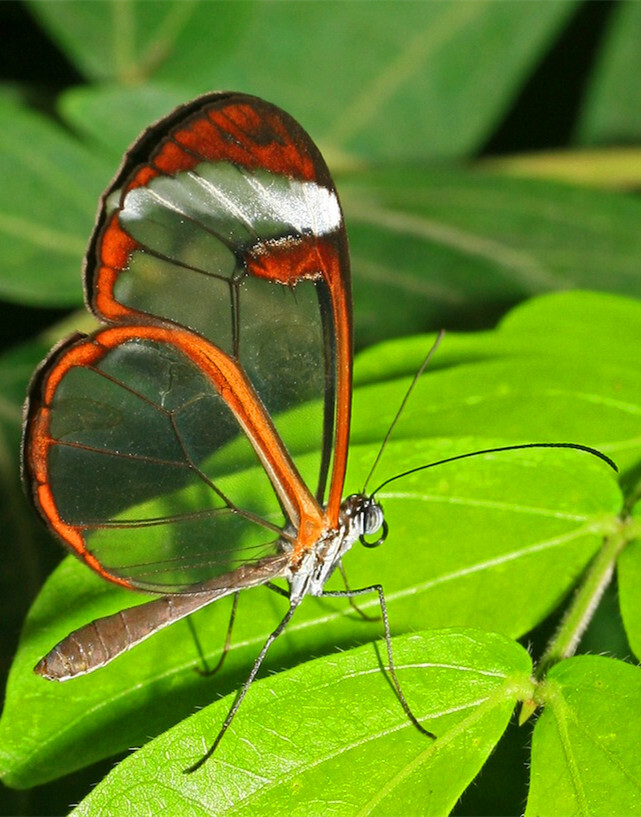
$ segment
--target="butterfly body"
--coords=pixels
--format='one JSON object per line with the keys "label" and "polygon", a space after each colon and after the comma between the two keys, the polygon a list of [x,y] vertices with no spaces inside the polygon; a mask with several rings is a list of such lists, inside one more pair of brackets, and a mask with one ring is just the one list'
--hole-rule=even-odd
{"label": "butterfly body", "polygon": [[297,606],[306,595],[323,596],[325,584],[349,549],[363,536],[376,532],[382,525],[382,512],[379,506],[363,495],[351,495],[341,505],[341,523],[338,529],[327,530],[308,547],[300,549],[297,558],[292,558],[293,546],[289,539],[282,541],[282,553],[279,558],[253,564],[250,569],[239,568],[230,575],[221,576],[202,586],[193,588],[191,593],[162,596],[157,600],[123,610],[95,621],[73,632],[52,649],[35,667],[36,673],[50,680],[64,681],[96,670],[165,627],[230,594],[277,579],[288,581],[290,605]]}
{"label": "butterfly body", "polygon": [[373,534],[382,527],[384,519],[381,507],[375,500],[362,494],[354,494],[347,497],[341,504],[338,528],[328,529],[321,534],[310,547],[303,549],[297,561],[292,560],[287,567],[285,577],[290,584],[290,600],[302,599],[305,595],[318,596],[323,595],[326,582],[340,563],[342,558],[358,540],[363,542],[366,535]]}

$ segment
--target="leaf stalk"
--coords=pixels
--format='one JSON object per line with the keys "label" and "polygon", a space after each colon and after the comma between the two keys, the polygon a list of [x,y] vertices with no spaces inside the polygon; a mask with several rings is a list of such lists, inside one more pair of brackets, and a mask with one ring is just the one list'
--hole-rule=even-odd
{"label": "leaf stalk", "polygon": [[612,534],[605,537],[603,545],[588,568],[558,629],[550,641],[537,667],[535,675],[536,681],[544,678],[550,667],[575,653],[581,638],[592,619],[602,597],[613,576],[616,560],[628,542],[633,538],[631,529],[638,527],[638,521],[622,520]]}

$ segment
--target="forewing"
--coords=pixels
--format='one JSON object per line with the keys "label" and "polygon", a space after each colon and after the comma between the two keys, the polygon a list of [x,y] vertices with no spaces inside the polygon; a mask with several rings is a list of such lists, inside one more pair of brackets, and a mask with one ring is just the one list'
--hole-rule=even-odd
{"label": "forewing", "polygon": [[[311,487],[320,501],[325,498],[332,447],[337,449],[331,480],[330,516],[336,516],[342,487],[347,446],[351,376],[351,300],[346,239],[340,205],[325,162],[309,136],[283,111],[254,97],[238,94],[212,94],[188,104],[147,131],[131,150],[119,174],[106,192],[86,260],[86,290],[92,309],[101,319],[117,323],[163,319],[194,330],[239,362],[291,450],[320,452]],[[304,421],[304,435],[295,424],[279,425],[278,414],[304,403],[311,404]]]}

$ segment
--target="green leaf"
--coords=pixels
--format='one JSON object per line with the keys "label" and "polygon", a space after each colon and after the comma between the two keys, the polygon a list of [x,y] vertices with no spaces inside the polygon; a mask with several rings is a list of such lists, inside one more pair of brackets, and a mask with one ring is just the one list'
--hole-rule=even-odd
{"label": "green leaf", "polygon": [[105,184],[107,177],[103,163],[60,129],[41,116],[31,113],[7,100],[0,100],[0,176],[3,182],[0,188],[0,233],[3,249],[0,271],[0,297],[34,305],[63,306],[81,302],[80,272],[82,259],[91,228],[98,196]]}
{"label": "green leaf", "polygon": [[[637,351],[641,342],[641,302],[612,295],[584,292],[550,294],[526,302],[510,312],[494,332],[455,335],[447,333],[429,367],[434,379],[428,386],[423,378],[417,387],[418,399],[410,401],[400,424],[400,431],[410,428],[428,412],[432,414],[425,431],[436,435],[457,433],[464,437],[481,428],[488,433],[512,437],[514,442],[543,440],[572,441],[592,445],[610,454],[626,474],[626,488],[631,491],[638,480],[636,469],[639,461],[638,417],[641,412],[640,363]],[[359,354],[355,381],[359,386],[416,372],[433,341],[422,336],[413,339],[395,340],[371,348]],[[370,417],[367,421],[383,429],[390,419]]]}
{"label": "green leaf", "polygon": [[638,534],[641,532],[640,519],[641,504],[637,503],[632,512],[628,525],[631,529],[630,535],[631,539],[619,558],[617,564],[617,575],[621,614],[629,644],[637,657],[641,658],[641,602],[639,590],[641,586],[641,538]]}
{"label": "green leaf", "polygon": [[[641,370],[641,361],[637,352],[641,339],[641,302],[618,295],[585,291],[571,291],[543,295],[523,302],[511,310],[501,321],[495,331],[480,333],[447,333],[430,365],[430,371],[467,363],[537,356],[579,363],[589,360],[591,364],[616,364],[635,374]],[[412,375],[418,368],[430,346],[430,341],[422,335],[376,345],[359,353],[355,375],[357,384],[362,385],[396,377]],[[600,372],[595,369],[584,382],[592,388],[602,382]],[[614,380],[610,398],[614,398],[618,390]],[[598,327],[598,343],[595,343],[595,327]]]}
{"label": "green leaf", "polygon": [[586,144],[626,144],[638,142],[641,137],[641,91],[637,78],[641,72],[641,53],[638,46],[638,35],[641,25],[641,7],[638,3],[625,0],[612,9],[603,43],[597,54],[595,67],[585,95],[578,132],[579,140]]}
{"label": "green leaf", "polygon": [[638,274],[641,240],[637,226],[641,217],[641,201],[613,193],[535,180],[515,179],[484,172],[445,168],[434,170],[414,167],[358,171],[338,177],[337,184],[345,210],[353,262],[355,299],[359,309],[357,335],[360,343],[417,330],[465,323],[466,328],[488,325],[511,304],[545,291],[575,288],[599,289],[641,296],[641,279]]}
{"label": "green leaf", "polygon": [[[381,643],[320,659],[255,684],[215,756],[193,775],[184,775],[184,769],[199,758],[219,727],[233,698],[218,701],[128,758],[73,811],[74,816],[118,814],[124,811],[185,814],[261,814],[334,815],[447,814],[466,787],[477,774],[505,728],[516,701],[532,693],[530,657],[523,648],[503,637],[475,630],[446,630],[394,639],[394,649],[400,683],[418,718],[439,735],[436,742],[419,734],[409,722],[380,670],[379,659],[385,648]],[[359,770],[358,785],[354,785],[354,769]]]}
{"label": "green leaf", "polygon": [[641,694],[641,672],[638,667],[599,656],[579,656],[561,662],[551,670],[540,692],[545,708],[535,727],[533,740],[531,782],[525,817],[553,815],[641,814],[641,723],[637,716],[639,698]]}
{"label": "green leaf", "polygon": [[615,363],[631,371],[641,369],[641,361],[635,349],[641,342],[641,301],[612,294],[580,291],[547,295],[530,300],[510,311],[501,322],[499,331],[488,337],[503,353],[518,354],[535,352],[557,356],[561,354],[568,360],[588,359],[602,363]]}
{"label": "green leaf", "polygon": [[575,3],[525,4],[482,2],[403,3],[399,14],[399,2],[357,3],[267,3],[181,2],[30,3],[35,15],[88,77],[130,84],[152,78],[190,87],[193,94],[217,88],[250,91],[278,103],[298,118],[325,145],[341,152],[390,159],[460,155],[477,149],[503,115],[532,68],[572,11]]}

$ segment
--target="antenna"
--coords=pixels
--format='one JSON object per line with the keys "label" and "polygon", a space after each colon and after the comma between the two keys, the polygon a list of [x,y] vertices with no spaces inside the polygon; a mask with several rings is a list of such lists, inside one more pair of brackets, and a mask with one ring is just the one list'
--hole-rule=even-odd
{"label": "antenna", "polygon": [[441,460],[415,467],[392,477],[384,481],[372,492],[371,497],[373,497],[386,486],[398,479],[429,468],[455,461],[475,456],[506,451],[534,448],[565,448],[583,451],[600,459],[610,466],[618,474],[618,468],[612,459],[600,451],[586,445],[571,443],[556,443],[532,443],[509,445],[475,451],[457,455]]}
{"label": "antenna", "polygon": [[390,425],[363,485],[362,493],[366,495],[366,487],[380,461],[385,448],[416,384],[433,356],[438,348],[445,334],[445,330],[441,329],[421,365],[414,376],[412,381],[406,392],[402,401]]}

